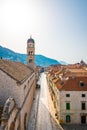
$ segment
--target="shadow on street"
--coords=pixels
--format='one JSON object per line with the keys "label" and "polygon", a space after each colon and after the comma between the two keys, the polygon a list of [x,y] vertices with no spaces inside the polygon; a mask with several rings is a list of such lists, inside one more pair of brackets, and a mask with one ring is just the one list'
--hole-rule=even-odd
{"label": "shadow on street", "polygon": [[71,124],[73,125],[64,125],[66,124],[62,125],[62,126],[64,129],[65,130],[87,130],[87,125],[83,124],[84,125]]}

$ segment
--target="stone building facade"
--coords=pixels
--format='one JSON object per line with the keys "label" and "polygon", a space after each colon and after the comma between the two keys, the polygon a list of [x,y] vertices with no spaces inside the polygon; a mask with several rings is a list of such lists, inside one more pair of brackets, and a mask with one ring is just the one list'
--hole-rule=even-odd
{"label": "stone building facade", "polygon": [[53,71],[48,72],[48,80],[50,93],[53,100],[54,105],[56,110],[56,114],[57,118],[61,124],[87,124],[87,70],[81,69],[70,69],[66,68],[68,69],[60,69],[60,70],[55,72],[55,71],[51,70]]}
{"label": "stone building facade", "polygon": [[[19,62],[15,62],[8,60],[0,59],[0,93],[0,106],[3,107],[2,119],[1,124],[1,128],[4,130],[26,130],[29,118],[31,106],[32,106],[33,98],[35,90],[36,84],[35,76],[35,72],[33,67],[31,68],[28,63],[28,65],[25,65]],[[34,54],[33,57],[34,59]]]}
{"label": "stone building facade", "polygon": [[[59,102],[60,106],[59,104],[60,108],[60,116],[59,114],[60,122],[61,122],[65,124],[87,124],[87,77],[75,77],[75,79],[72,79],[72,77],[70,77],[67,82],[63,87],[59,89],[59,100],[60,98]],[[84,84],[80,84],[81,81]]]}

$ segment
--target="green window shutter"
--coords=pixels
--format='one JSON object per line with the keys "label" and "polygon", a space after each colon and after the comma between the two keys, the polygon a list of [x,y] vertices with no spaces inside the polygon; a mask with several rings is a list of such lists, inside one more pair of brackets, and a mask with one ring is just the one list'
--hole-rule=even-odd
{"label": "green window shutter", "polygon": [[69,110],[70,110],[70,103],[66,103],[66,109]]}

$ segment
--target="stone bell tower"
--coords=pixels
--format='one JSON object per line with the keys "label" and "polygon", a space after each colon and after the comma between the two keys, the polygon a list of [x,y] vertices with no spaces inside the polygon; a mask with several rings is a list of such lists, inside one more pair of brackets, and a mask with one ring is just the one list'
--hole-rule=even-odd
{"label": "stone bell tower", "polygon": [[35,66],[34,60],[35,52],[35,43],[34,38],[33,40],[31,36],[27,41],[27,65],[34,70]]}

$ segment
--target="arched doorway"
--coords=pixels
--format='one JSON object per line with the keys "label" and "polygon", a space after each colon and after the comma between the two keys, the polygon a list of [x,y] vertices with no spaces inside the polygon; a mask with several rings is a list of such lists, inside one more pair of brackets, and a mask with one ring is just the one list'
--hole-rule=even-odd
{"label": "arched doorway", "polygon": [[82,124],[86,124],[86,116],[84,115],[82,116],[81,117],[81,122]]}
{"label": "arched doorway", "polygon": [[67,123],[71,121],[70,115],[67,115],[66,117],[66,121]]}
{"label": "arched doorway", "polygon": [[10,126],[10,130],[15,130],[15,123],[13,121]]}
{"label": "arched doorway", "polygon": [[27,113],[25,113],[24,120],[24,130],[27,130]]}

